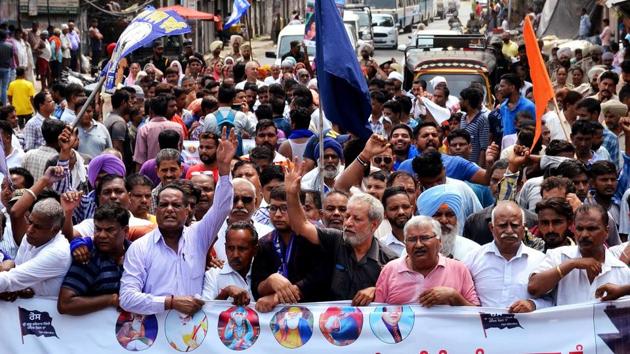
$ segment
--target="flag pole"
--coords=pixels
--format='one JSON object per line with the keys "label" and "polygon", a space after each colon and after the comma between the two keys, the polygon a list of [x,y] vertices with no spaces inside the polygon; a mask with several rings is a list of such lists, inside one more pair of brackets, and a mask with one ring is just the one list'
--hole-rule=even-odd
{"label": "flag pole", "polygon": [[564,122],[566,121],[566,118],[565,118],[563,113],[561,114],[557,100],[555,96],[555,94],[553,98],[554,108],[556,113],[559,119],[561,127],[567,141],[571,142],[570,136],[570,132],[567,132],[566,129]]}
{"label": "flag pole", "polygon": [[84,105],[82,107],[80,111],[77,115],[76,119],[72,125],[73,129],[77,127],[81,118],[85,113],[88,107],[95,98],[99,91],[100,92],[103,85],[106,79],[107,75],[102,75],[93,91],[91,93]]}
{"label": "flag pole", "polygon": [[320,179],[322,183],[319,187],[321,196],[323,200],[325,194],[324,167],[324,140],[322,107],[320,101],[320,106],[318,107],[319,113],[319,120],[318,124],[319,136],[319,173]]}

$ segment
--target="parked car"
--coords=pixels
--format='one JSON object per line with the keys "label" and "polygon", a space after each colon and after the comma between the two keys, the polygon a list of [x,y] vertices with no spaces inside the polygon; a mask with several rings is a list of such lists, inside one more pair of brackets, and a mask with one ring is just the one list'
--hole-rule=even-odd
{"label": "parked car", "polygon": [[393,48],[397,48],[398,44],[398,27],[395,22],[393,16],[389,14],[374,14],[372,17],[372,28],[374,35],[374,46],[378,48],[382,47]]}
{"label": "parked car", "polygon": [[[270,58],[275,58],[275,64],[280,65],[281,63],[282,57],[290,51],[290,43],[294,41],[304,41],[305,25],[303,24],[289,24],[280,31],[275,52],[273,51],[269,51],[265,52],[265,57]],[[344,24],[348,36],[352,47],[356,51],[358,47],[356,38],[352,28],[348,25]],[[312,63],[316,54],[315,41],[306,42],[309,59]]]}

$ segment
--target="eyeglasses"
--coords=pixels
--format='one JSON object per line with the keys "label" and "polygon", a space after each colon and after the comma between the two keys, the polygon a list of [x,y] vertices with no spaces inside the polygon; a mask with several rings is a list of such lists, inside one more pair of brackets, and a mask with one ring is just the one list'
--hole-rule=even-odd
{"label": "eyeglasses", "polygon": [[437,235],[435,234],[431,235],[433,236],[426,235],[410,237],[406,238],[405,242],[409,244],[415,244],[419,241],[424,244],[432,239],[437,237]]}
{"label": "eyeglasses", "polygon": [[393,158],[389,156],[377,156],[372,159],[374,160],[375,164],[380,164],[382,163],[387,164],[391,164],[393,160]]}
{"label": "eyeglasses", "polygon": [[288,209],[289,208],[285,205],[277,206],[272,205],[268,207],[270,214],[274,214],[278,211],[281,211],[281,213],[287,213]]}
{"label": "eyeglasses", "polygon": [[242,203],[245,204],[249,204],[253,202],[254,201],[254,197],[246,196],[241,196],[235,195],[233,199],[233,204],[235,205],[240,201],[244,202]]}

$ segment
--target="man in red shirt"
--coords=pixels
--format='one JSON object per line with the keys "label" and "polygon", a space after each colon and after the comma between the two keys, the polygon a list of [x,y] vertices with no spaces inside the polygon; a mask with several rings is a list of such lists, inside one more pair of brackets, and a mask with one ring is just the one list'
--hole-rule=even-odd
{"label": "man in red shirt", "polygon": [[212,171],[215,184],[218,177],[217,173],[216,154],[219,140],[217,134],[205,132],[200,134],[199,139],[199,146],[198,150],[200,159],[202,163],[200,164],[194,165],[189,168],[186,174],[186,179],[192,179],[193,173],[198,172]]}

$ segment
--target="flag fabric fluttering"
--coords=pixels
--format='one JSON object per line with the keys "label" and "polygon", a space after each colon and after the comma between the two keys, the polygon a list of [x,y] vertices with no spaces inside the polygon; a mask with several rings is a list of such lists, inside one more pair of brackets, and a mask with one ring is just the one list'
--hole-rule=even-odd
{"label": "flag fabric fluttering", "polygon": [[334,0],[315,0],[316,42],[316,67],[321,106],[327,119],[361,138],[366,140],[372,134],[368,121],[371,111],[371,101],[366,81]]}
{"label": "flag fabric fluttering", "polygon": [[101,74],[107,77],[105,84],[105,90],[111,93],[115,90],[115,77],[119,61],[137,49],[144,46],[149,46],[157,39],[164,36],[173,36],[188,33],[192,30],[185,20],[173,10],[161,10],[148,6],[139,14],[133,19],[131,23],[127,26],[118,39],[110,60],[103,70]]}
{"label": "flag fabric fluttering", "polygon": [[526,16],[524,24],[523,33],[528,61],[530,69],[531,82],[533,86],[533,96],[536,108],[536,119],[535,134],[532,147],[535,146],[542,133],[542,118],[549,103],[554,97],[554,90],[544,61],[542,57],[541,50],[538,46],[537,39],[529,16]]}
{"label": "flag fabric fluttering", "polygon": [[223,31],[229,28],[239,21],[242,16],[244,15],[251,5],[248,1],[244,0],[234,0],[233,6],[231,14],[224,26]]}

